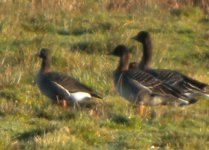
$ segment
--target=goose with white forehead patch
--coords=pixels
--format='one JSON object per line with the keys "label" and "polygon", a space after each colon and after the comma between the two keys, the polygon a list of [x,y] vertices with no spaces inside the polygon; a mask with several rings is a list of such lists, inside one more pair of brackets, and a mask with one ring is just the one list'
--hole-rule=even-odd
{"label": "goose with white forehead patch", "polygon": [[72,77],[61,73],[56,72],[52,72],[50,69],[51,61],[51,52],[49,49],[45,48],[41,48],[37,54],[42,60],[41,68],[40,69],[36,77],[36,82],[38,86],[38,87],[42,93],[51,99],[55,102],[57,102],[63,106],[63,107],[67,107],[69,103],[77,104],[79,102],[91,99],[92,97],[96,97],[97,98],[102,99],[102,96],[101,96],[95,91],[89,87],[79,82],[79,81]]}
{"label": "goose with white forehead patch", "polygon": [[119,45],[109,54],[119,57],[119,62],[117,67],[113,74],[114,85],[121,96],[125,98],[131,102],[136,104],[139,106],[138,109],[141,115],[143,116],[143,111],[144,107],[141,106],[144,105],[159,105],[164,104],[170,99],[174,100],[175,99],[179,100],[183,106],[184,105],[191,104],[196,102],[196,99],[194,99],[190,98],[179,91],[179,90],[172,86],[154,77],[154,76],[139,69],[129,69],[129,63],[130,55],[129,51],[125,45]]}

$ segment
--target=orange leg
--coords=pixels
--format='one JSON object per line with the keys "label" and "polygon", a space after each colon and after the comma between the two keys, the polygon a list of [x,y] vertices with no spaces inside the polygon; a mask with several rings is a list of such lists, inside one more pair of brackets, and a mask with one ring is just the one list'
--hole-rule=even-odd
{"label": "orange leg", "polygon": [[65,100],[62,100],[61,104],[63,108],[67,108],[69,105],[68,101],[64,99]]}
{"label": "orange leg", "polygon": [[140,117],[144,117],[146,110],[145,111],[145,106],[143,104],[139,104],[137,108],[137,111]]}
{"label": "orange leg", "polygon": [[67,100],[63,99],[59,99],[58,95],[57,97],[56,95],[57,103],[57,104],[64,108],[67,108],[69,106],[69,102]]}

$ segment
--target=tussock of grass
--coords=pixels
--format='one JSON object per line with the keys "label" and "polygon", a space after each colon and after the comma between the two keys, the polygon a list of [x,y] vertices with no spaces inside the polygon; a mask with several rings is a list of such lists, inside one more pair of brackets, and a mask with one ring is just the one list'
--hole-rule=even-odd
{"label": "tussock of grass", "polygon": [[9,100],[15,101],[19,99],[17,95],[15,95],[17,94],[9,90],[1,90],[0,93],[1,98],[3,98]]}
{"label": "tussock of grass", "polygon": [[25,141],[26,141],[31,138],[34,138],[36,136],[43,136],[49,132],[52,132],[56,129],[53,127],[49,127],[47,128],[43,128],[31,130],[30,131],[19,134],[14,137],[14,140]]}

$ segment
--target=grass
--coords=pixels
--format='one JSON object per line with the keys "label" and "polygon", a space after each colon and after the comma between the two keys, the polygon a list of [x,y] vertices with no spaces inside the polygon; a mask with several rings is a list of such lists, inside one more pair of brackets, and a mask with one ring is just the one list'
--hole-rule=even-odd
{"label": "grass", "polygon": [[[105,9],[106,5],[93,1],[75,4],[75,9],[65,11],[58,9],[47,8],[44,14],[40,8],[40,11],[29,11],[29,5],[22,0],[23,5],[0,2],[1,11],[0,20],[0,137],[0,149],[149,149],[153,147],[161,149],[209,149],[209,110],[209,101],[203,97],[194,105],[182,108],[174,107],[158,107],[148,108],[145,118],[140,118],[136,113],[136,108],[118,95],[112,83],[112,72],[117,64],[118,59],[105,55],[117,45],[123,43],[133,48],[132,61],[138,61],[141,56],[141,45],[129,39],[141,30],[148,30],[152,36],[154,49],[153,64],[154,68],[174,68],[198,80],[209,83],[208,73],[209,63],[209,45],[207,36],[208,30],[208,17],[197,7],[182,7],[175,11],[159,7],[142,7],[136,8],[133,1],[128,9],[123,5]],[[40,67],[40,60],[34,57],[40,47],[47,47],[53,50],[53,63],[52,68],[71,75],[105,95],[103,100],[93,99],[89,107],[76,110],[72,109],[63,109],[50,103],[49,99],[40,93],[34,81],[36,74]],[[9,12],[7,8],[14,8]],[[152,113],[156,111],[157,115]],[[107,6],[109,1],[106,1]]]}

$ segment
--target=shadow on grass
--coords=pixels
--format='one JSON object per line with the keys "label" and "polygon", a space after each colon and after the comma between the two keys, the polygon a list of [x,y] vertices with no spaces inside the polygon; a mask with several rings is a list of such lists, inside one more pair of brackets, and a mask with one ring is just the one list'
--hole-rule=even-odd
{"label": "shadow on grass", "polygon": [[117,124],[128,125],[129,126],[131,124],[130,120],[127,116],[119,114],[111,114],[110,120]]}
{"label": "shadow on grass", "polygon": [[170,12],[170,14],[174,16],[179,17],[183,14],[183,10],[181,9],[171,9]]}
{"label": "shadow on grass", "polygon": [[16,95],[17,94],[8,90],[3,90],[1,91],[0,92],[0,98],[4,98],[8,100],[11,100],[15,102],[15,101],[19,100],[18,96]]}
{"label": "shadow on grass", "polygon": [[104,47],[101,42],[77,42],[79,43],[75,43],[70,46],[71,49],[74,50],[78,50],[83,51],[89,53],[103,51],[104,49]]}
{"label": "shadow on grass", "polygon": [[129,128],[132,129],[130,128],[141,129],[142,127],[142,120],[141,118],[137,116],[133,117],[130,117],[130,118],[126,115],[115,113],[109,113],[107,117],[108,118],[107,121],[102,122],[101,125],[101,126],[105,126],[113,129],[125,129]]}
{"label": "shadow on grass", "polygon": [[25,141],[26,141],[37,136],[43,136],[48,133],[50,132],[54,132],[56,129],[56,127],[52,127],[54,126],[50,127],[47,127],[43,128],[35,129],[21,133],[20,133],[13,138],[14,140]]}
{"label": "shadow on grass", "polygon": [[189,7],[185,7],[173,9],[170,10],[170,14],[173,16],[180,17],[186,17],[188,18],[201,17],[202,13],[201,9],[200,9],[197,7],[193,7],[187,6]]}
{"label": "shadow on grass", "polygon": [[92,28],[85,28],[83,27],[77,28],[71,31],[67,29],[63,28],[61,28],[57,29],[57,33],[60,35],[68,36],[70,35],[79,36],[85,34],[89,34],[99,31],[103,31],[110,30],[112,26],[112,24],[108,22],[103,22],[91,27]]}
{"label": "shadow on grass", "polygon": [[79,36],[80,35],[90,33],[94,33],[92,32],[96,29],[91,28],[93,29],[86,29],[84,28],[76,29],[72,31],[66,30],[68,29],[61,29],[63,28],[59,29],[58,28],[57,32],[59,35],[63,35],[67,36],[72,35]]}
{"label": "shadow on grass", "polygon": [[[48,120],[58,120],[56,121],[63,120],[72,120],[76,119],[79,115],[79,113],[85,111],[83,112],[96,111],[98,106],[97,103],[96,103],[92,101],[88,101],[90,102],[85,102],[79,103],[79,107],[74,106],[73,104],[68,107],[67,109],[64,109],[60,106],[55,103],[56,104],[48,104],[44,106],[35,108],[34,111],[34,117],[43,118],[47,119]],[[50,105],[52,106],[49,106]]]}
{"label": "shadow on grass", "polygon": [[77,118],[76,117],[76,113],[72,112],[65,112],[58,115],[53,114],[42,111],[38,112],[37,112],[36,116],[40,118],[44,118],[48,120],[69,120]]}
{"label": "shadow on grass", "polygon": [[0,117],[4,117],[6,115],[4,113],[0,111]]}

